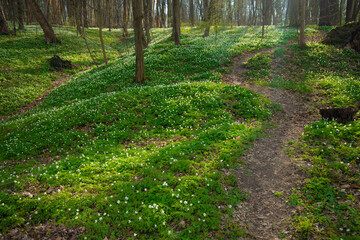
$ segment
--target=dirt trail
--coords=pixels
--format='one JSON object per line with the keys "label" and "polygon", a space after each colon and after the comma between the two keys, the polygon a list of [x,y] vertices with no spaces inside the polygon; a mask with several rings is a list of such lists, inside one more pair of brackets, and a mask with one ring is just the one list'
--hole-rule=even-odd
{"label": "dirt trail", "polygon": [[[289,196],[292,189],[297,187],[304,176],[290,159],[284,151],[288,142],[299,138],[305,125],[314,121],[314,116],[310,115],[311,110],[300,96],[292,92],[270,87],[252,85],[243,81],[242,75],[246,73],[245,62],[258,53],[249,53],[241,59],[236,59],[231,74],[224,76],[226,81],[235,84],[248,88],[269,98],[275,103],[280,104],[285,112],[278,112],[272,120],[272,124],[277,126],[265,131],[266,137],[255,142],[254,146],[243,158],[247,168],[243,170],[233,170],[237,177],[240,189],[248,193],[248,200],[239,205],[235,213],[235,219],[239,225],[246,229],[253,239],[267,239],[271,240],[280,239],[281,235],[291,236],[291,232],[288,221],[295,210],[286,204],[284,197]],[[276,196],[278,192],[282,196]],[[272,49],[262,51],[271,51]]]}

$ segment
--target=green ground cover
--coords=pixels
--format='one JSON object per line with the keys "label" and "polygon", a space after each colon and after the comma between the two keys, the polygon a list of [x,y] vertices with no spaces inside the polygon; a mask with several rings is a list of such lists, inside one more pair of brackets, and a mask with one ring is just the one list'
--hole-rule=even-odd
{"label": "green ground cover", "polygon": [[[327,121],[321,120],[305,126],[305,131],[299,142],[291,143],[292,147],[288,149],[293,158],[306,163],[305,169],[308,175],[302,187],[295,190],[288,200],[289,204],[297,206],[298,212],[294,219],[294,227],[297,233],[297,238],[302,239],[359,239],[360,233],[360,207],[359,203],[360,173],[360,130],[360,120],[345,124],[341,124],[334,121]],[[279,48],[269,53],[261,53],[250,59],[247,64],[249,71],[246,76],[248,80],[265,85],[297,91],[303,93],[305,98],[310,100],[315,109],[329,107],[338,107],[355,106],[360,100],[360,55],[349,49],[337,49],[333,47],[314,42],[309,43],[306,50],[300,50],[297,44]]]}
{"label": "green ground cover", "polygon": [[[342,124],[332,121],[326,121],[322,120],[309,125],[305,129],[304,135],[299,143],[295,144],[293,153],[296,157],[309,163],[308,176],[303,188],[296,190],[289,200],[291,204],[296,204],[304,209],[296,219],[299,236],[304,237],[315,236],[319,238],[342,239],[357,239],[360,235],[360,207],[359,203],[360,173],[360,155],[359,120],[346,124]],[[302,81],[309,88],[310,97],[314,99],[314,106],[318,108],[325,107],[334,107],[355,106],[360,100],[360,55],[349,49],[340,50],[330,46],[315,43],[309,45],[307,49],[302,51],[294,47],[290,48],[292,59],[288,59],[291,67],[284,71],[294,71],[294,69],[304,69],[296,75],[292,75],[298,82]]]}
{"label": "green ground cover", "polygon": [[[21,107],[33,101],[42,94],[44,90],[52,86],[52,81],[60,77],[75,73],[95,65],[92,60],[83,39],[76,36],[76,30],[72,27],[55,27],[54,30],[62,44],[45,44],[44,37],[41,28],[35,25],[30,25],[23,31],[18,31],[17,36],[0,36],[0,90],[0,116],[9,115]],[[123,52],[125,47],[131,47],[126,45],[121,46],[117,44],[122,33],[118,30],[113,30],[112,32],[104,31],[104,41],[106,46],[107,56],[111,61],[118,57],[118,52]],[[97,29],[87,29],[88,44],[98,65],[103,63],[103,59]],[[49,65],[48,61],[55,53],[62,58],[70,61],[75,65],[74,69],[61,72],[53,71]]]}
{"label": "green ground cover", "polygon": [[259,95],[238,86],[231,86],[221,83],[221,72],[228,71],[232,56],[241,52],[279,45],[296,36],[296,30],[271,27],[267,29],[265,39],[261,40],[261,28],[223,28],[219,35],[204,39],[200,28],[184,28],[181,38],[182,46],[174,46],[170,39],[171,29],[157,29],[152,31],[153,41],[145,53],[147,82],[141,87],[133,83],[135,61],[133,51],[127,50],[115,61],[106,66],[95,68],[75,76],[67,83],[50,93],[41,105],[25,114],[12,117],[0,123],[0,138],[1,186],[0,201],[1,231],[5,232],[14,227],[35,226],[46,223],[59,224],[77,228],[86,227],[81,238],[92,237],[97,239],[127,237],[134,237],[143,239],[170,238],[200,239],[211,238],[237,238],[247,234],[231,221],[233,210],[246,196],[236,185],[236,177],[232,174],[223,174],[229,169],[242,167],[239,158],[255,139],[261,135],[261,129],[272,114],[273,104]]}

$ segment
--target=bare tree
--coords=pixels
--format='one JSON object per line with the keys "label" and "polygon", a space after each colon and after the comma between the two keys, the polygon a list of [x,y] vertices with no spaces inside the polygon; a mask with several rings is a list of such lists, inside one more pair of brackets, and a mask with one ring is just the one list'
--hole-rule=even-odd
{"label": "bare tree", "polygon": [[179,0],[173,0],[173,29],[175,45],[180,45],[180,11]]}
{"label": "bare tree", "polygon": [[319,26],[329,26],[331,25],[330,20],[329,1],[329,0],[320,0],[320,13],[319,22]]}
{"label": "bare tree", "polygon": [[359,13],[360,9],[360,2],[357,0],[347,0],[346,11],[346,23],[354,21],[356,21],[356,18]]}
{"label": "bare tree", "polygon": [[151,28],[150,21],[150,19],[152,8],[151,9],[152,4],[152,0],[145,0],[143,1],[144,11],[144,23],[146,35],[147,43],[148,45],[151,41],[150,28]]}
{"label": "bare tree", "polygon": [[45,39],[46,43],[56,43],[60,42],[57,38],[54,32],[52,27],[47,20],[41,11],[37,3],[33,0],[26,0],[27,2],[28,7],[32,10],[32,12],[35,16],[37,20],[42,28],[45,35]]}
{"label": "bare tree", "polygon": [[9,28],[6,20],[4,11],[0,0],[0,34],[2,34],[6,35],[10,33],[10,29]]}
{"label": "bare tree", "polygon": [[128,35],[128,30],[127,30],[129,18],[129,17],[128,0],[123,0],[123,37],[129,36]]}
{"label": "bare tree", "polygon": [[133,3],[134,24],[135,42],[136,61],[136,65],[135,82],[140,84],[144,83],[145,79],[144,55],[143,50],[143,25],[142,27],[143,15],[142,11],[143,9],[142,4],[142,0],[134,0]]}
{"label": "bare tree", "polygon": [[191,25],[192,26],[194,26],[195,22],[195,14],[194,7],[194,3],[193,1],[195,0],[189,0],[189,17]]}
{"label": "bare tree", "polygon": [[25,28],[24,29],[23,16],[24,18],[23,4],[22,0],[17,0],[17,17],[19,26],[19,30],[24,30]]}
{"label": "bare tree", "polygon": [[99,35],[102,49],[104,60],[106,65],[108,64],[106,56],[106,53],[103,39],[102,34],[102,15],[101,0],[98,0],[97,3],[98,13],[98,17],[99,23],[98,21],[99,27]]}
{"label": "bare tree", "polygon": [[301,49],[306,49],[305,36],[305,18],[306,4],[306,0],[301,0],[301,20],[300,27],[299,44]]}

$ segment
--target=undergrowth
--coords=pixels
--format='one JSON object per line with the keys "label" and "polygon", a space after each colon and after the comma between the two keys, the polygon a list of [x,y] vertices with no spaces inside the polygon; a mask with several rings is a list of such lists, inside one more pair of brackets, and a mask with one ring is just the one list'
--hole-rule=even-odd
{"label": "undergrowth", "polygon": [[[260,134],[264,122],[271,117],[273,105],[261,96],[238,86],[230,86],[220,83],[224,65],[229,64],[232,56],[248,50],[275,46],[296,35],[296,30],[271,27],[267,29],[265,39],[261,40],[261,28],[255,27],[223,28],[219,35],[204,39],[200,28],[183,28],[181,39],[182,46],[174,46],[170,39],[171,29],[152,29],[153,41],[145,52],[146,84],[139,86],[133,83],[135,60],[133,51],[123,45],[115,46],[124,50],[118,60],[75,76],[67,83],[50,93],[38,107],[24,114],[12,117],[0,123],[0,151],[1,173],[0,214],[1,218],[0,229],[4,233],[15,227],[26,229],[46,223],[57,224],[78,228],[85,227],[87,231],[80,237],[97,239],[112,238],[170,239],[175,238],[194,239],[247,237],[246,232],[232,221],[233,210],[247,195],[237,188],[236,177],[226,174],[227,170],[242,164],[238,159]],[[250,44],[243,44],[245,40]]]}
{"label": "undergrowth", "polygon": [[[45,89],[50,88],[53,81],[60,77],[65,77],[95,65],[91,58],[84,41],[81,37],[76,37],[76,29],[72,27],[54,27],[54,31],[61,42],[60,44],[46,44],[40,26],[34,25],[27,25],[25,30],[18,31],[16,36],[0,36],[0,87],[2,90],[0,93],[0,116],[8,115],[14,112],[23,106],[33,101],[43,93]],[[104,40],[106,47],[107,57],[111,61],[118,57],[118,50],[121,54],[126,49],[115,43],[119,42],[120,30],[115,30],[112,32],[104,31]],[[103,64],[103,58],[97,29],[86,29],[89,47],[97,64]],[[70,61],[76,66],[72,69],[63,71],[54,71],[49,65],[48,60],[55,54],[66,60]]]}

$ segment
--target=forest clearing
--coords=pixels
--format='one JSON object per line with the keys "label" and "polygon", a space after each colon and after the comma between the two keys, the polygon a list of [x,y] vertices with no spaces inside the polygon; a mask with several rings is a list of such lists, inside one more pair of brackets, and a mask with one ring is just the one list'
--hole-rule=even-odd
{"label": "forest clearing", "polygon": [[[360,239],[360,123],[357,106],[360,101],[360,55],[348,45],[342,49],[321,42],[334,27],[328,26],[308,25],[302,29],[305,49],[299,43],[299,28],[283,26],[228,26],[219,24],[214,26],[182,26],[177,45],[173,28],[153,28],[149,30],[150,42],[142,49],[145,77],[138,82],[138,50],[136,29],[112,28],[82,28],[82,35],[76,26],[52,26],[58,43],[47,44],[40,25],[30,24],[16,34],[0,35],[0,239]],[[322,109],[351,109],[355,115],[349,120],[323,119],[320,114]],[[69,69],[53,68],[49,60],[55,55],[70,62]],[[208,36],[203,36],[208,27]]]}

